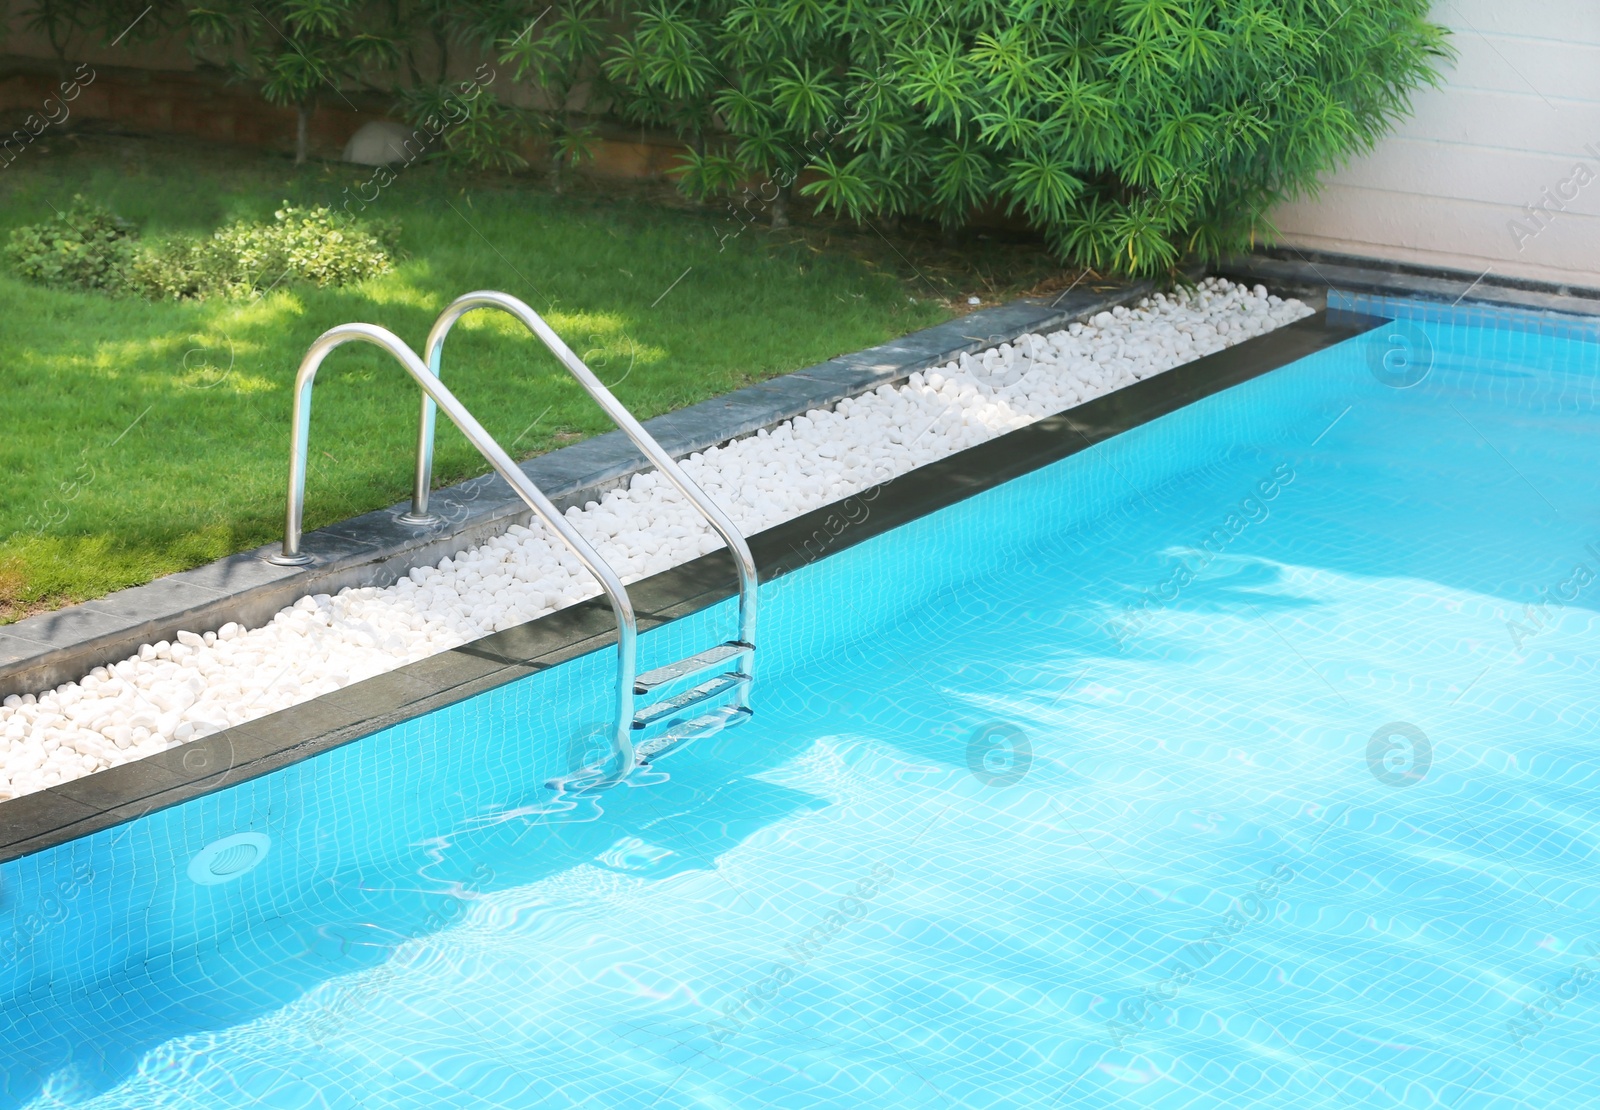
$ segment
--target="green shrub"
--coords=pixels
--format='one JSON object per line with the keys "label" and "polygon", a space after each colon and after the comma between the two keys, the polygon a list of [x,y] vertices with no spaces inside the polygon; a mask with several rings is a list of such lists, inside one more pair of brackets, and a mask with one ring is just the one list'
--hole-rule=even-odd
{"label": "green shrub", "polygon": [[345,285],[393,271],[390,254],[398,229],[390,224],[362,224],[325,207],[297,208],[287,205],[275,212],[273,223],[239,221],[217,230],[209,238],[175,238],[145,252],[135,266],[134,285],[154,297],[247,297],[302,280],[321,287]]}
{"label": "green shrub", "polygon": [[308,161],[310,119],[318,104],[330,91],[349,104],[340,88],[393,68],[406,54],[407,39],[423,33],[429,20],[420,13],[401,13],[409,5],[393,4],[387,14],[360,0],[209,0],[182,4],[188,33],[184,39],[199,63],[220,68],[236,79],[258,82],[259,93],[267,102],[296,109],[296,165]]}
{"label": "green shrub", "polygon": [[80,196],[74,196],[71,206],[46,223],[21,227],[11,232],[5,252],[9,264],[24,278],[53,288],[91,290],[115,293],[126,291],[130,267],[138,249],[136,228],[107,210],[88,203]]}
{"label": "green shrub", "polygon": [[209,237],[179,236],[156,242],[138,242],[136,229],[106,210],[76,199],[72,210],[50,222],[13,231],[7,253],[19,275],[55,287],[142,295],[153,298],[247,298],[296,281],[322,286],[340,286],[390,272],[399,228],[391,223],[361,223],[322,207],[306,209],[286,205],[274,213],[273,223],[239,221],[217,230]]}
{"label": "green shrub", "polygon": [[868,6],[800,0],[650,0],[629,13],[627,34],[609,49],[604,64],[620,113],[642,122],[670,123],[695,142],[682,183],[690,192],[742,194],[741,219],[769,207],[777,222],[792,186],[821,206],[863,220],[912,214],[955,229],[988,207],[1025,216],[1069,262],[1139,274],[1167,270],[1189,256],[1207,259],[1244,247],[1267,227],[1264,213],[1273,203],[1315,189],[1317,175],[1372,144],[1407,110],[1410,91],[1438,80],[1432,64],[1449,53],[1442,29],[1425,21],[1430,0],[879,0]]}

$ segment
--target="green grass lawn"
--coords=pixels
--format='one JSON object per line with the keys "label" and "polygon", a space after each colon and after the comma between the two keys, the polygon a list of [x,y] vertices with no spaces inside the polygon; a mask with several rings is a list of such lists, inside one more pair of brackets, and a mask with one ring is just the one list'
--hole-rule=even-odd
{"label": "green grass lawn", "polygon": [[[713,215],[641,190],[575,188],[560,197],[527,182],[453,179],[419,165],[404,172],[363,215],[400,221],[402,254],[396,273],[345,289],[279,288],[257,302],[153,302],[45,290],[0,268],[0,382],[5,386],[4,431],[0,436],[0,621],[100,595],[273,540],[281,534],[292,379],[303,350],[323,329],[352,320],[381,324],[420,350],[431,320],[456,294],[485,287],[512,293],[539,310],[636,415],[645,418],[948,318],[959,294],[995,286],[982,272],[965,279],[913,262],[911,247],[818,226],[783,237],[751,231],[719,244]],[[267,218],[281,201],[335,204],[370,171],[337,164],[296,168],[278,157],[176,142],[89,136],[32,148],[0,176],[0,231],[47,219],[79,193],[140,224],[146,237],[172,231],[207,231],[236,217]],[[409,493],[418,390],[387,357],[364,345],[336,351],[319,376],[308,479],[307,529],[399,501]],[[538,342],[507,316],[476,313],[459,323],[446,351],[446,382],[500,442],[521,459],[610,428],[606,420]],[[448,422],[440,420],[435,483],[445,486],[488,468]]]}

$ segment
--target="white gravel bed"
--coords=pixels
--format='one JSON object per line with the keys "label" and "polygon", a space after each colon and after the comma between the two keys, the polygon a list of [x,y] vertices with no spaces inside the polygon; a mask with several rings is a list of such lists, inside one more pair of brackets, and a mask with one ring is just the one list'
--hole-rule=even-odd
{"label": "white gravel bed", "polygon": [[[516,527],[482,545],[418,569],[388,588],[369,587],[302,598],[256,630],[235,624],[142,647],[137,655],[41,694],[7,697],[0,709],[0,799],[25,794],[183,744],[545,614],[599,593],[597,584],[543,527]],[[1311,314],[1305,304],[1208,278],[1194,294],[1158,295],[1048,335],[1030,335],[839,404],[686,459],[683,466],[749,535],[1031,422]],[[652,471],[566,515],[629,582],[714,551],[720,543],[676,492]]]}

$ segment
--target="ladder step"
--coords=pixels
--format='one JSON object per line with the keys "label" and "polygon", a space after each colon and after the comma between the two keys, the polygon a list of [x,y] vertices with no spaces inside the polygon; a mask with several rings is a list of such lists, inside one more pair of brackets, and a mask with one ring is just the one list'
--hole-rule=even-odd
{"label": "ladder step", "polygon": [[749,676],[736,672],[727,672],[671,698],[654,703],[636,712],[632,724],[633,729],[643,729],[660,722],[690,707],[718,696],[748,682]]}
{"label": "ladder step", "polygon": [[753,646],[739,641],[730,641],[694,655],[641,674],[635,680],[634,689],[635,695],[644,695],[672,682],[692,674],[710,669],[729,660],[754,652]]}
{"label": "ladder step", "polygon": [[717,708],[709,713],[679,724],[636,746],[636,762],[642,767],[681,748],[693,741],[707,737],[751,719],[753,711],[744,705],[730,705]]}
{"label": "ladder step", "polygon": [[694,741],[714,735],[751,719],[754,712],[744,704],[724,705],[691,720],[681,721],[658,735],[643,741],[635,747],[635,767],[628,774],[617,778],[607,779],[601,766],[587,767],[575,773],[548,781],[545,786],[567,795],[603,791],[630,781],[638,782],[651,762],[681,749]]}

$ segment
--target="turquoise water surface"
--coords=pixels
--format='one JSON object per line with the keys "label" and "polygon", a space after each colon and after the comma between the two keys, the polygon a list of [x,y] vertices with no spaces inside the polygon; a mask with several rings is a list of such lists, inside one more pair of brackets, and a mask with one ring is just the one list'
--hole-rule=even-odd
{"label": "turquoise water surface", "polygon": [[[612,655],[587,657],[226,791],[0,867],[0,1105],[113,1108],[769,1108],[1330,1107],[1565,1108],[1600,1105],[1599,628],[1600,572],[1600,346],[1495,319],[1417,313],[1414,320],[1335,347],[766,585],[755,720],[661,763],[669,778],[565,810],[542,787],[604,719]],[[234,882],[199,886],[185,870],[205,844],[246,831],[272,838],[266,861]],[[645,637],[645,667],[691,650],[732,627],[728,604]]]}

